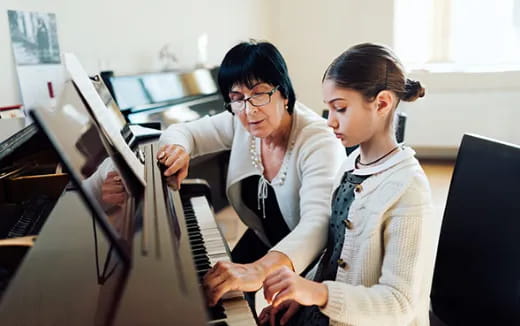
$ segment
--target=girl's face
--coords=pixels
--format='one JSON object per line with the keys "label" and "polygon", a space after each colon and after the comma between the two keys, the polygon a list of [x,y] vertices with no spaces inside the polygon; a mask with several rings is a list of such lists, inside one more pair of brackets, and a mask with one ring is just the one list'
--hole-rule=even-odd
{"label": "girl's face", "polygon": [[371,139],[381,125],[381,116],[378,112],[377,104],[377,100],[370,102],[366,101],[360,92],[352,89],[337,87],[333,80],[325,80],[322,85],[323,99],[328,106],[329,110],[329,114],[327,122],[329,127],[333,128],[336,137],[340,139],[342,143],[345,147],[349,147],[363,143]]}
{"label": "girl's face", "polygon": [[[252,136],[263,138],[269,136],[280,127],[284,115],[288,113],[285,107],[288,102],[277,89],[275,90],[276,85],[272,85],[264,82],[258,82],[250,89],[244,85],[234,85],[230,91],[229,95],[231,102],[236,101],[240,104],[240,100],[251,98],[250,101],[246,101],[242,110],[234,111],[244,127]],[[265,105],[253,106],[251,101],[258,105],[267,102]],[[270,100],[267,93],[272,93]],[[243,101],[240,105],[244,105]]]}

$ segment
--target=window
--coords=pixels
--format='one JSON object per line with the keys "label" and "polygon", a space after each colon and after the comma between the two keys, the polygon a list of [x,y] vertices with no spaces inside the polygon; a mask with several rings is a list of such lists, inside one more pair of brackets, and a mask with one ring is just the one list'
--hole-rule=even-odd
{"label": "window", "polygon": [[395,0],[394,45],[396,51],[406,65],[412,68],[436,71],[493,71],[520,70],[520,0]]}

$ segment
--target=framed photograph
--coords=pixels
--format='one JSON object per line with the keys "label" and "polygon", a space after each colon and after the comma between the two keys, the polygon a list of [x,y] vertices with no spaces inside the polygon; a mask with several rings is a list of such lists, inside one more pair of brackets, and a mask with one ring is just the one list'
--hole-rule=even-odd
{"label": "framed photograph", "polygon": [[9,10],[8,15],[9,25],[12,44],[15,60],[17,65],[61,64],[56,22],[56,15],[51,13],[28,12]]}

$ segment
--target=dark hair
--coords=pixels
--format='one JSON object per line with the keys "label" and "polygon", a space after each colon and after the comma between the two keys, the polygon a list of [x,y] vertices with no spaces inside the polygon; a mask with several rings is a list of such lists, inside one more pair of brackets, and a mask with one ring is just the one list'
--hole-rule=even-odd
{"label": "dark hair", "polygon": [[274,45],[268,42],[257,42],[253,40],[249,42],[243,42],[235,46],[227,52],[221,64],[218,75],[218,80],[219,88],[225,102],[230,102],[229,92],[234,85],[239,84],[243,84],[249,88],[253,87],[255,82],[264,82],[275,86],[279,86],[279,90],[284,98],[288,99],[288,112],[292,114],[296,100],[294,90],[288,74],[288,70],[285,61],[280,53]]}
{"label": "dark hair", "polygon": [[330,64],[325,73],[322,81],[333,80],[338,87],[354,89],[362,93],[366,100],[370,101],[374,99],[380,91],[385,90],[394,91],[400,100],[411,102],[425,95],[425,90],[419,82],[406,78],[403,66],[392,50],[385,46],[368,43],[362,43],[354,46],[345,51]]}

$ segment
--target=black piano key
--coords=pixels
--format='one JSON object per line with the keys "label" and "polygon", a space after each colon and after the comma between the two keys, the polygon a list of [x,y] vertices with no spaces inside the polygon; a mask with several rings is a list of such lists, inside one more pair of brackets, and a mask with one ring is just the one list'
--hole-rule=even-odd
{"label": "black piano key", "polygon": [[199,247],[195,249],[191,249],[193,250],[193,257],[196,258],[194,257],[204,256],[208,256],[208,254],[203,247]]}
{"label": "black piano key", "polygon": [[195,225],[187,225],[187,229],[189,233],[192,232],[200,232],[201,230],[199,226],[194,224]]}
{"label": "black piano key", "polygon": [[205,244],[203,240],[199,238],[194,238],[196,239],[189,239],[190,244],[195,245],[203,246],[205,249]]}
{"label": "black piano key", "polygon": [[206,249],[202,247],[203,248],[192,248],[192,253],[194,257],[196,257],[200,255],[206,255],[206,257],[208,253],[207,253]]}
{"label": "black piano key", "polygon": [[205,268],[210,268],[210,261],[208,260],[203,257],[201,258],[196,259],[198,260],[194,260],[195,264],[201,266],[203,266]]}
{"label": "black piano key", "polygon": [[193,260],[198,259],[202,257],[202,258],[209,259],[209,257],[207,253],[208,252],[203,251],[201,252],[200,252],[195,255],[193,255]]}
{"label": "black piano key", "polygon": [[208,257],[205,255],[200,255],[196,257],[194,257],[194,260],[197,262],[207,262],[209,265],[209,257]]}
{"label": "black piano key", "polygon": [[7,238],[22,237],[31,234],[37,234],[41,226],[52,208],[54,202],[46,196],[41,195],[29,200],[27,200],[22,202],[23,210],[21,216],[11,228],[7,234]]}
{"label": "black piano key", "polygon": [[188,238],[193,239],[198,239],[202,240],[203,238],[201,234],[199,233],[194,233],[192,234],[188,234]]}
{"label": "black piano key", "polygon": [[199,279],[202,279],[206,274],[209,270],[210,269],[202,269],[197,271],[197,276],[198,274]]}
{"label": "black piano key", "polygon": [[198,244],[194,243],[191,245],[192,251],[196,251],[200,250],[207,254],[207,249],[205,244],[203,241],[199,243]]}
{"label": "black piano key", "polygon": [[188,238],[190,242],[190,243],[199,244],[204,244],[203,238],[199,236],[191,236],[191,237],[189,236]]}
{"label": "black piano key", "polygon": [[203,241],[203,238],[201,234],[200,233],[198,234],[188,234],[188,238],[191,240],[198,240]]}
{"label": "black piano key", "polygon": [[[185,221],[188,233],[188,237],[192,250],[192,255],[196,268],[198,277],[200,281],[211,268],[211,266],[208,254],[201,231],[199,224],[189,201],[184,199],[182,200],[184,211]],[[222,320],[227,318],[223,307],[220,302],[215,307],[208,307],[208,313],[210,321],[219,321],[210,325],[228,326],[228,324]]]}
{"label": "black piano key", "polygon": [[200,239],[195,239],[191,240],[190,238],[190,243],[194,245],[201,245],[205,243]]}
{"label": "black piano key", "polygon": [[197,268],[197,275],[200,281],[207,273],[207,271],[210,269],[207,265],[206,267],[201,267]]}
{"label": "black piano key", "polygon": [[[211,268],[209,257],[204,239],[201,233],[201,229],[193,210],[189,198],[182,198],[182,201],[188,237],[192,251],[192,256],[200,283],[202,284],[202,279]],[[219,303],[214,307],[208,307],[209,325],[218,326],[228,326],[228,323],[224,320],[228,318],[220,300]]]}
{"label": "black piano key", "polygon": [[205,263],[209,265],[210,263],[210,262],[207,256],[205,255],[199,255],[195,257],[194,260],[197,263]]}
{"label": "black piano key", "polygon": [[219,304],[218,304],[213,307],[208,307],[208,312],[210,321],[211,320],[215,320],[226,319],[227,317],[227,315],[225,313],[225,309]]}
{"label": "black piano key", "polygon": [[210,262],[209,257],[208,257],[205,255],[199,255],[195,257],[193,257],[195,262],[198,263],[205,263],[209,264]]}
{"label": "black piano key", "polygon": [[197,275],[203,277],[211,268],[210,266],[206,264],[207,265],[199,264],[201,265],[196,265]]}
{"label": "black piano key", "polygon": [[202,262],[198,262],[200,263],[196,263],[197,269],[198,270],[206,270],[211,268],[212,267],[208,264],[210,263]]}
{"label": "black piano key", "polygon": [[209,260],[205,259],[200,259],[200,260],[195,261],[196,265],[205,267],[206,268],[210,268],[211,266]]}

